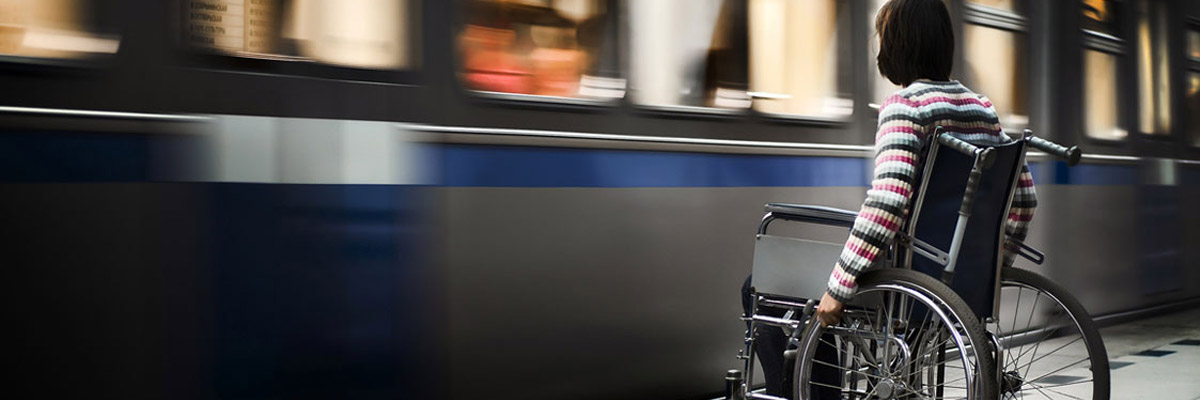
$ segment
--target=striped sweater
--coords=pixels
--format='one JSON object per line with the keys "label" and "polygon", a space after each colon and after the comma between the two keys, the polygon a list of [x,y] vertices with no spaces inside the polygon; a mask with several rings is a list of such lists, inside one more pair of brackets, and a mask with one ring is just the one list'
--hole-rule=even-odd
{"label": "striped sweater", "polygon": [[[945,82],[917,81],[887,98],[881,106],[875,149],[875,165],[873,179],[865,201],[855,220],[851,233],[829,279],[828,293],[841,302],[847,302],[857,290],[856,277],[873,263],[879,255],[887,250],[871,243],[890,243],[902,225],[911,199],[914,193],[923,140],[939,126],[958,138],[977,144],[997,144],[1013,140],[1003,133],[993,104],[984,96],[975,93],[956,81]],[[1036,204],[1036,195],[1028,168],[1024,165],[1006,225],[1007,232],[1015,238],[1024,239]],[[1005,267],[1013,262],[1013,253],[1006,251],[1002,260]]]}

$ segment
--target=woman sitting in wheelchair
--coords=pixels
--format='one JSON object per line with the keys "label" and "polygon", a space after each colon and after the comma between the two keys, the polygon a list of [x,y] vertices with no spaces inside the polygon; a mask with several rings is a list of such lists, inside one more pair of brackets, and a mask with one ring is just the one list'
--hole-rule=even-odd
{"label": "woman sitting in wheelchair", "polygon": [[[856,278],[883,254],[903,224],[916,188],[923,148],[938,127],[959,139],[979,145],[994,145],[1013,141],[1004,133],[991,100],[950,78],[954,56],[954,30],[948,10],[941,0],[891,0],[880,9],[875,24],[879,42],[878,67],[882,75],[902,88],[883,101],[879,111],[873,180],[849,236],[828,280],[828,287],[816,308],[816,316],[823,325],[832,326],[841,322],[843,305],[854,297],[857,290]],[[755,351],[765,372],[768,394],[783,396],[783,349],[787,340],[778,328],[760,333]],[[1007,234],[1017,239],[1024,239],[1036,202],[1033,182],[1027,167],[1023,166],[1006,225]],[[747,316],[751,311],[749,280],[743,290],[743,301]],[[1004,265],[1012,264],[1012,254],[1005,254]]]}

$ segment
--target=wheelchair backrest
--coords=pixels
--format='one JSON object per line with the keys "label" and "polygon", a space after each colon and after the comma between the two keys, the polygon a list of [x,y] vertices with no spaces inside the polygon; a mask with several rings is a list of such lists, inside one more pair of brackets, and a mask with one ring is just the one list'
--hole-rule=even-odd
{"label": "wheelchair backrest", "polygon": [[[981,319],[993,316],[996,311],[1002,248],[1010,205],[1025,157],[1026,140],[1016,140],[993,146],[994,163],[983,171],[961,246],[953,279],[950,285]],[[905,228],[910,235],[944,251],[949,251],[968,178],[974,162],[973,158],[954,150],[940,146],[936,140],[930,140],[917,196],[911,208],[913,214]],[[912,268],[940,279],[944,266],[925,257],[908,254]]]}

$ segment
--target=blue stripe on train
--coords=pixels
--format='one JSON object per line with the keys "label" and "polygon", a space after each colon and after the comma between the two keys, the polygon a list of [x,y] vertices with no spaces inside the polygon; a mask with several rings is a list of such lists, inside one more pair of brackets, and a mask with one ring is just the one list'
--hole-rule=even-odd
{"label": "blue stripe on train", "polygon": [[[858,158],[785,156],[512,146],[466,145],[431,145],[441,157],[442,185],[454,187],[751,187],[868,186],[869,161]],[[199,139],[173,135],[146,135],[64,132],[8,132],[0,134],[0,182],[100,182],[189,181],[180,177],[193,174],[161,169],[190,169],[203,146]],[[1060,161],[1031,164],[1038,183],[1081,185],[1133,185],[1139,182],[1138,165],[1085,164],[1070,168]],[[1195,169],[1184,165],[1180,183],[1186,185],[1197,182]]]}
{"label": "blue stripe on train", "polygon": [[1135,185],[1139,183],[1139,173],[1137,165],[1082,164],[1071,167],[1060,161],[1054,161],[1053,166],[1054,175],[1052,183],[1063,185]]}
{"label": "blue stripe on train", "polygon": [[149,166],[148,135],[138,135],[48,132],[0,132],[0,181],[11,182],[88,182],[143,181],[149,180]]}
{"label": "blue stripe on train", "polygon": [[866,186],[869,162],[860,158],[725,154],[565,148],[505,146],[447,145],[442,148],[443,185],[454,187],[743,187],[766,186],[788,187],[797,186]]}

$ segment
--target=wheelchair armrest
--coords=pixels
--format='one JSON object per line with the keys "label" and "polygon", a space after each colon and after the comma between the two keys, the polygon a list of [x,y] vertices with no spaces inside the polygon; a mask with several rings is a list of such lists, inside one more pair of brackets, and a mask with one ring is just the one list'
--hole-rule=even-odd
{"label": "wheelchair armrest", "polygon": [[1038,265],[1042,265],[1045,260],[1045,254],[1038,250],[1026,244],[1022,241],[1005,234],[1005,248]]}
{"label": "wheelchair armrest", "polygon": [[852,227],[857,214],[856,212],[848,210],[816,205],[804,205],[780,203],[769,203],[764,206],[765,211],[780,219],[795,221],[816,223],[835,226],[848,227]]}

